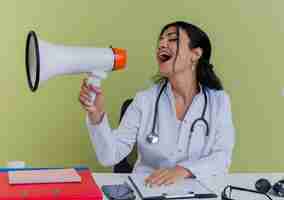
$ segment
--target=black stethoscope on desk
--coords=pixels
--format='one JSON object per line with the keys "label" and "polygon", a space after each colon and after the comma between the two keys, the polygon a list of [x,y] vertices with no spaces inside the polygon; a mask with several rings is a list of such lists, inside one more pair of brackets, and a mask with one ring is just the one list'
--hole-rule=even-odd
{"label": "black stethoscope on desk", "polygon": [[[159,137],[158,133],[155,132],[155,128],[157,117],[158,109],[158,105],[161,95],[167,84],[167,81],[165,81],[159,93],[155,103],[155,108],[153,124],[152,126],[151,133],[148,134],[146,138],[146,141],[151,144],[155,144],[159,142]],[[208,123],[205,118],[205,115],[207,107],[207,95],[204,87],[202,87],[202,91],[204,98],[204,104],[202,114],[200,118],[195,119],[190,128],[191,134],[194,130],[194,128],[197,122],[200,122],[204,124],[206,128],[205,136],[209,136],[209,127]]]}

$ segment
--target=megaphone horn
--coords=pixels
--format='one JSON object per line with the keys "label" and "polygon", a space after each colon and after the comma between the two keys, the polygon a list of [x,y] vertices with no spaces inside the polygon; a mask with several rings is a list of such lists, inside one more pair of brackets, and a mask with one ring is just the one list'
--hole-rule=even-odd
{"label": "megaphone horn", "polygon": [[108,72],[115,70],[123,69],[126,67],[127,53],[125,49],[119,48],[105,48],[87,47],[67,46],[54,44],[38,39],[37,34],[33,31],[29,31],[26,42],[26,55],[25,59],[26,63],[26,69],[28,84],[32,92],[35,92],[42,83],[52,77],[60,75],[72,74],[87,73],[92,75],[88,78],[88,83],[98,87],[100,87],[100,83],[102,79],[106,78]]}
{"label": "megaphone horn", "polygon": [[37,90],[39,84],[40,74],[40,60],[39,49],[38,40],[35,32],[34,31],[30,31],[27,36],[25,60],[26,62],[26,68],[28,84],[30,88],[33,92]]}

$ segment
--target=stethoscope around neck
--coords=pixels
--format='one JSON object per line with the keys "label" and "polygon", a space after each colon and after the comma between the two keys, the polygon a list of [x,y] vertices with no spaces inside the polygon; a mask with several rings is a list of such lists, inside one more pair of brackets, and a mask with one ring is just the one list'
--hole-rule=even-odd
{"label": "stethoscope around neck", "polygon": [[[147,142],[151,144],[155,144],[159,142],[159,134],[155,132],[155,128],[157,117],[158,110],[158,106],[161,95],[165,88],[167,84],[167,81],[165,81],[159,93],[155,103],[155,109],[153,122],[151,132],[147,135],[146,140]],[[194,129],[197,123],[202,123],[204,124],[206,129],[205,134],[207,136],[209,136],[209,125],[205,118],[205,115],[207,107],[207,97],[206,92],[204,87],[202,87],[202,91],[204,98],[204,104],[202,112],[201,117],[198,118],[194,120],[191,126],[190,131],[191,133],[194,132]]]}

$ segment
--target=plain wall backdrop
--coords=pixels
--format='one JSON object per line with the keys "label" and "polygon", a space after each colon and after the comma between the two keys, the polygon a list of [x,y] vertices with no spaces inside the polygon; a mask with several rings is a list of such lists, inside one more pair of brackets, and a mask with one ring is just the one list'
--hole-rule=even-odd
{"label": "plain wall backdrop", "polygon": [[66,76],[52,79],[35,93],[30,92],[26,82],[25,60],[25,41],[28,30],[35,30],[41,39],[60,44],[105,47],[109,46],[127,48],[129,57],[127,70],[111,74],[102,84],[106,99],[106,106],[112,126],[116,128],[119,115],[119,108],[124,99],[134,96],[137,91],[151,86],[150,79],[158,70],[154,54],[160,29],[167,23],[178,20],[182,20],[194,23],[207,32],[211,39],[213,47],[213,56],[211,60],[231,97],[234,122],[236,129],[236,143],[230,172],[261,172],[284,171],[283,147],[284,135],[284,92],[283,65],[284,1],[278,0],[263,1],[247,0],[190,1],[186,0],[173,1],[163,0],[145,1],[131,0],[112,1],[84,0],[79,1],[71,0],[30,0],[26,1],[14,0],[2,0],[0,10],[1,29],[0,46],[1,79],[0,89],[1,93],[0,104],[0,165],[5,166],[10,160],[24,160],[28,166],[36,167],[86,165],[98,172],[111,170],[101,166],[97,161],[85,125],[85,114],[78,101],[79,88],[84,75]]}

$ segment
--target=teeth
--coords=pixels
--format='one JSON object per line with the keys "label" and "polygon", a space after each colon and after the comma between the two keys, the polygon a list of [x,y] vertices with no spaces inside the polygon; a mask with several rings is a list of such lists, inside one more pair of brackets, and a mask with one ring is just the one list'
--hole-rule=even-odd
{"label": "teeth", "polygon": [[160,56],[167,55],[171,55],[167,52],[160,52],[159,54]]}

